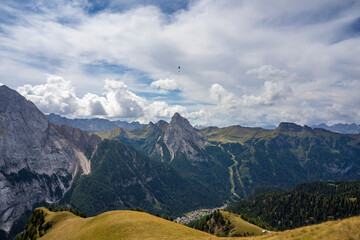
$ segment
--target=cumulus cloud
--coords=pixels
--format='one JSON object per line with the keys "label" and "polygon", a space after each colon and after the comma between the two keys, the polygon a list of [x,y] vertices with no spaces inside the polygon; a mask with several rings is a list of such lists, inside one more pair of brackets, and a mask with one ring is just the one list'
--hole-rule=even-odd
{"label": "cumulus cloud", "polygon": [[128,87],[122,82],[117,81],[113,80],[105,80],[105,90],[107,90],[106,97],[106,108],[109,115],[113,117],[138,117],[144,115],[143,110],[146,103],[146,100],[138,96],[132,92],[128,90]]}
{"label": "cumulus cloud", "polygon": [[178,86],[175,80],[166,78],[167,79],[160,79],[151,83],[151,87],[154,88],[158,88],[164,90],[165,92],[178,89]]}
{"label": "cumulus cloud", "polygon": [[71,82],[64,79],[58,76],[48,75],[46,84],[42,84],[33,86],[28,84],[17,88],[17,91],[29,100],[33,102],[44,112],[49,113],[55,110],[59,113],[64,114],[75,113],[79,107],[77,102],[77,98],[75,94],[74,89],[71,85]]}
{"label": "cumulus cloud", "polygon": [[104,95],[99,95],[92,93],[87,93],[82,97],[76,96],[74,87],[72,87],[72,82],[61,77],[57,76],[49,75],[45,84],[33,85],[25,85],[18,88],[17,91],[29,100],[33,102],[45,113],[55,113],[72,116],[101,116],[115,118],[142,119],[144,122],[152,119],[168,118],[177,112],[186,115],[186,108],[178,105],[169,105],[165,102],[161,101],[150,102],[129,90],[127,85],[123,82],[108,79],[104,81]]}

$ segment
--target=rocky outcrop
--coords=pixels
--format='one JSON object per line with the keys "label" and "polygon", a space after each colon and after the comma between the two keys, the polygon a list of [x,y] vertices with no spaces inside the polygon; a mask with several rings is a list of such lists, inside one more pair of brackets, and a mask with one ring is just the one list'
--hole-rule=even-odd
{"label": "rocky outcrop", "polygon": [[[101,138],[94,134],[89,136],[89,134],[77,128],[74,128],[66,125],[62,125],[60,126],[50,123],[65,139],[72,143],[72,145],[78,149],[79,150],[85,153],[89,149],[93,149],[101,142]],[[123,130],[125,134],[127,133]]]}
{"label": "rocky outcrop", "polygon": [[15,91],[3,85],[0,88],[0,119],[0,228],[8,233],[14,221],[26,211],[31,209],[34,204],[42,201],[51,202],[56,202],[70,189],[74,176],[80,171],[88,173],[90,168],[86,165],[90,162],[85,155],[86,152],[92,152],[100,140],[96,137],[90,137],[85,133],[80,130],[64,126],[60,127],[50,123],[47,118],[32,102],[28,101],[22,96]]}

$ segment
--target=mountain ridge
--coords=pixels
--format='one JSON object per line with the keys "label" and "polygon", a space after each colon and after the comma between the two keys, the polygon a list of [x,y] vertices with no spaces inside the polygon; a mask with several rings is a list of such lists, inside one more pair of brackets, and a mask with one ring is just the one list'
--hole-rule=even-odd
{"label": "mountain ridge", "polygon": [[121,121],[119,120],[113,121],[106,119],[99,118],[81,119],[77,118],[73,119],[71,119],[52,113],[48,115],[47,114],[48,119],[52,122],[58,125],[66,125],[77,128],[87,131],[99,131],[112,130],[118,127],[125,129],[136,129],[142,127],[143,125],[136,121],[134,121],[130,123],[126,121]]}

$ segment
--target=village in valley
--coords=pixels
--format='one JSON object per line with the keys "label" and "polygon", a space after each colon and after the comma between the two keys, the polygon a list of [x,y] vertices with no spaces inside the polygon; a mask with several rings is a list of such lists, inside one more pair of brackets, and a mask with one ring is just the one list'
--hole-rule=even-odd
{"label": "village in valley", "polygon": [[176,218],[174,221],[175,222],[186,225],[187,224],[193,221],[201,218],[214,212],[218,210],[222,210],[226,208],[227,206],[228,205],[224,205],[224,206],[216,208],[210,209],[200,209],[190,212],[186,213],[184,216]]}

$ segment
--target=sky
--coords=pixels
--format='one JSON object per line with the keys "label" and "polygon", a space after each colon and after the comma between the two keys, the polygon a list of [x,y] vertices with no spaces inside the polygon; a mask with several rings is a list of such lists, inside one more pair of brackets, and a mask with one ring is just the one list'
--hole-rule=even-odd
{"label": "sky", "polygon": [[277,125],[281,122],[294,122],[302,125],[327,124],[360,122],[360,1],[306,0],[299,1],[277,0],[157,0],[39,0],[19,1],[1,0],[0,5],[0,83],[14,89],[33,102],[45,113],[55,113],[72,118],[86,118],[95,117],[146,122],[163,119],[168,121],[177,111],[194,125],[215,126],[241,125],[246,126],[262,126]]}

